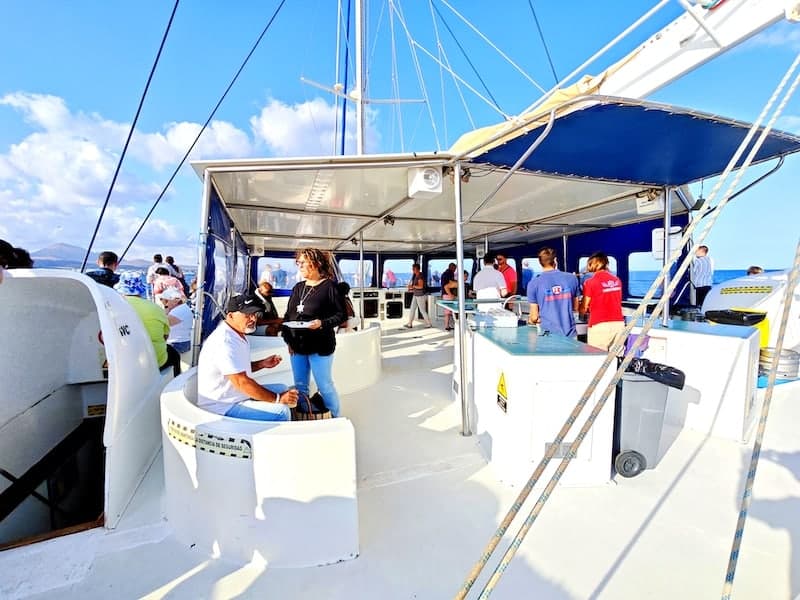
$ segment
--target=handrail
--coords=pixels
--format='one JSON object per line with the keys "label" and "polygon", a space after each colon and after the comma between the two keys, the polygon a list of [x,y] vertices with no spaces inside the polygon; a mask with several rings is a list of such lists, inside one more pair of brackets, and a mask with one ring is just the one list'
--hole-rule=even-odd
{"label": "handrail", "polygon": [[[733,538],[726,575],[721,596],[722,600],[730,600],[745,525],[752,499],[752,490],[760,456],[761,448],[771,404],[778,369],[779,361],[774,359],[771,365],[768,378],[768,382],[760,416],[749,467],[740,505],[739,516]],[[775,348],[775,355],[779,356],[783,348],[783,344],[794,292],[800,278],[800,241],[798,241],[793,267],[789,274],[783,301],[784,305]]]}
{"label": "handrail", "polygon": [[[623,348],[622,344],[644,313],[647,305],[654,297],[657,289],[668,275],[671,265],[680,258],[683,249],[702,220],[698,219],[689,224],[680,240],[624,329],[619,333],[606,358],[525,485],[456,595],[455,599],[464,600],[510,525],[597,387],[601,379]],[[611,380],[601,395],[578,434],[508,549],[481,592],[480,599],[488,598],[570,462],[576,455],[583,440],[611,394],[615,391],[617,383],[663,310],[670,296],[689,267],[692,257],[686,254],[673,277],[668,283],[652,314],[644,323],[634,342],[625,354]],[[799,75],[787,91],[774,113],[753,144],[741,167],[723,195],[705,228],[701,232],[697,241],[702,244],[768,135],[800,81]],[[742,141],[715,185],[709,197],[709,202],[715,198],[759,130],[763,121],[800,62],[800,53],[792,64]]]}

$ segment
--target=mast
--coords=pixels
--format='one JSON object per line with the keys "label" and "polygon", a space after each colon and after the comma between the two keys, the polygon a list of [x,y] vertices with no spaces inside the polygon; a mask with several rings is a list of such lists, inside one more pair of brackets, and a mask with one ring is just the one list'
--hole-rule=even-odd
{"label": "mast", "polygon": [[365,26],[365,9],[364,0],[356,0],[355,26],[356,42],[356,58],[355,62],[356,76],[356,83],[353,95],[356,103],[356,155],[363,155],[365,146],[365,121],[364,104],[366,93],[366,81],[364,69]]}

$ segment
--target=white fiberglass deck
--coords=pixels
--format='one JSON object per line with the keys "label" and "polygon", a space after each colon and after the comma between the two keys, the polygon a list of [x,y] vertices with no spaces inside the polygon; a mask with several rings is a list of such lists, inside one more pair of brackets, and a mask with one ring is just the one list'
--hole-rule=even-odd
{"label": "white fiberglass deck", "polygon": [[[437,329],[396,329],[383,333],[384,377],[380,385],[343,397],[343,411],[356,425],[361,556],[336,565],[298,570],[236,565],[206,558],[174,541],[162,516],[162,470],[159,456],[116,531],[109,533],[98,530],[48,542],[60,545],[61,571],[41,558],[42,544],[0,554],[0,596],[68,599],[113,598],[234,598],[419,599],[452,597],[518,492],[497,482],[478,447],[476,438],[460,436],[460,407],[451,402],[452,336]],[[495,598],[581,599],[585,598],[634,599],[719,598],[751,448],[689,431],[666,431],[661,445],[668,450],[655,470],[598,487],[557,489],[494,593]],[[776,392],[735,581],[733,598],[788,599],[800,593],[800,436],[800,398],[778,388]],[[30,596],[30,583],[50,591]],[[539,497],[534,492],[523,512]]]}

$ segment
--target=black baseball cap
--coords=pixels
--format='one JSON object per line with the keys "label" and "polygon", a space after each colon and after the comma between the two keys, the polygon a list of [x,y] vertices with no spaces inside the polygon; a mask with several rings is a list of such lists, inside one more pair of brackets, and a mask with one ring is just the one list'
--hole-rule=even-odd
{"label": "black baseball cap", "polygon": [[258,296],[251,294],[236,294],[228,300],[225,311],[226,313],[239,312],[246,314],[252,314],[265,311],[265,306]]}

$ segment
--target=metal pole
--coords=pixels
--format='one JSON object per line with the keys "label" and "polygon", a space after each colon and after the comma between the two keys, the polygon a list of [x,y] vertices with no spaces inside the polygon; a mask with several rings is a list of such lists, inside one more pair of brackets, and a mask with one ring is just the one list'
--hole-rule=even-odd
{"label": "metal pole", "polygon": [[[662,266],[666,266],[669,261],[669,257],[671,253],[670,242],[671,214],[671,191],[669,187],[664,187],[663,191],[664,197],[664,213],[663,226],[664,230],[663,251]],[[667,298],[664,310],[662,314],[662,325],[667,328],[670,319],[669,310],[670,305],[669,298]],[[668,269],[665,274],[662,288],[665,294],[670,281],[670,274]]]}
{"label": "metal pole", "polygon": [[360,303],[360,330],[364,330],[364,295],[365,293],[363,272],[364,256],[363,236],[363,232],[359,232],[359,270],[358,268],[359,275]]}
{"label": "metal pole", "polygon": [[465,367],[466,363],[465,354],[466,327],[465,310],[465,290],[463,277],[464,265],[464,250],[462,224],[462,194],[461,183],[462,167],[460,162],[456,162],[454,168],[454,191],[456,238],[458,297],[458,311],[459,315],[457,332],[459,347],[459,352],[457,358],[459,362],[459,391],[461,399],[462,415],[462,435],[467,436],[471,435],[469,422]]}
{"label": "metal pole", "polygon": [[356,79],[355,94],[357,95],[356,102],[356,138],[357,146],[356,151],[358,155],[363,155],[365,150],[365,121],[364,104],[366,92],[365,88],[366,86],[364,67],[365,29],[364,25],[365,11],[364,0],[356,0],[356,13],[355,17],[356,39]]}
{"label": "metal pole", "polygon": [[203,201],[201,209],[201,215],[200,232],[198,246],[198,267],[196,275],[195,309],[193,318],[192,351],[192,366],[197,365],[202,339],[202,317],[205,301],[204,291],[205,293],[206,248],[208,236],[208,222],[210,210],[211,188],[211,173],[205,169],[203,177]]}
{"label": "metal pole", "polygon": [[565,272],[569,271],[568,270],[567,244],[567,235],[562,233],[562,247],[563,263],[562,267]]}

